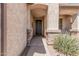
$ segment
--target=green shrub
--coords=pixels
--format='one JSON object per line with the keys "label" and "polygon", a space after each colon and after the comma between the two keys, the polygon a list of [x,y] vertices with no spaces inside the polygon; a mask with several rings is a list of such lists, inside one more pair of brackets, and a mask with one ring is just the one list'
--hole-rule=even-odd
{"label": "green shrub", "polygon": [[73,55],[73,56],[78,54],[79,48],[79,44],[77,39],[72,37],[69,35],[60,35],[56,37],[54,41],[54,47],[57,51],[62,53],[66,55]]}

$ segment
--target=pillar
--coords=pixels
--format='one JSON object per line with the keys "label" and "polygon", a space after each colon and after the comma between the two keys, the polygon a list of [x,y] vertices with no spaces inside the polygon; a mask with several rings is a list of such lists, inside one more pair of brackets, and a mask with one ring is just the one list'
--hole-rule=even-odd
{"label": "pillar", "polygon": [[27,24],[28,24],[27,29],[28,35],[27,33],[28,43],[29,45],[32,38],[33,34],[32,22],[32,18],[31,11],[28,5],[27,12]]}
{"label": "pillar", "polygon": [[27,24],[28,24],[27,28],[30,29],[31,29],[31,12],[29,7],[28,6],[27,13]]}
{"label": "pillar", "polygon": [[47,15],[45,15],[44,20],[44,35],[46,38],[46,34],[47,26]]}
{"label": "pillar", "polygon": [[[73,15],[72,18],[72,27],[71,32],[73,36],[76,36],[77,36],[79,40],[79,11],[78,13]],[[73,34],[74,32],[74,35]]]}
{"label": "pillar", "polygon": [[49,3],[48,8],[47,21],[47,43],[49,44],[53,44],[53,41],[56,35],[60,32],[59,29],[58,24],[59,26],[59,4],[55,3],[54,4],[50,4]]}

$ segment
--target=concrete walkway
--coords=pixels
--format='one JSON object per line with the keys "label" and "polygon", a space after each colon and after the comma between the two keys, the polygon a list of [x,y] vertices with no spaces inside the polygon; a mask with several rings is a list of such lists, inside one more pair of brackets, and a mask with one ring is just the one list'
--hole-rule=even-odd
{"label": "concrete walkway", "polygon": [[38,37],[34,37],[31,42],[30,48],[27,54],[27,56],[45,56],[49,55],[48,49],[47,48],[46,39],[40,36],[36,36]]}

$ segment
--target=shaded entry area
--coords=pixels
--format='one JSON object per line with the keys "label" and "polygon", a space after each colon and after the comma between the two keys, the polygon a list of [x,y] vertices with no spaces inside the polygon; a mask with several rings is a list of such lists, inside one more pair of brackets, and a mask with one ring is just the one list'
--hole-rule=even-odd
{"label": "shaded entry area", "polygon": [[42,35],[42,20],[36,20],[36,35]]}
{"label": "shaded entry area", "polygon": [[46,45],[46,41],[45,40],[47,39],[45,39],[40,36],[37,36],[33,38],[31,42],[29,50],[27,54],[27,56],[46,56],[47,54],[46,50],[47,46]]}

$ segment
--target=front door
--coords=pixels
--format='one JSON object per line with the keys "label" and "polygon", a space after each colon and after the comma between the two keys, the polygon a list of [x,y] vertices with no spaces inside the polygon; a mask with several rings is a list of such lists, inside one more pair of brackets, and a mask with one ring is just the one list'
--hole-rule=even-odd
{"label": "front door", "polygon": [[42,35],[42,20],[36,20],[36,35]]}

